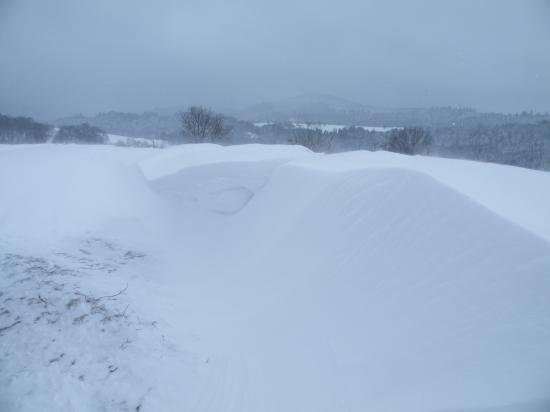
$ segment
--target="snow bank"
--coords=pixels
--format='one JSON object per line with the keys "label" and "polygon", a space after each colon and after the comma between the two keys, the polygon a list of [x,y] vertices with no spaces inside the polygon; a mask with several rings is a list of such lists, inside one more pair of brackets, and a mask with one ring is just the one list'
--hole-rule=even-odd
{"label": "snow bank", "polygon": [[[60,146],[0,151],[0,255],[5,275],[0,282],[0,328],[20,322],[0,332],[0,371],[0,405],[9,410],[32,410],[49,394],[56,394],[46,407],[51,411],[85,402],[81,409],[229,411],[445,411],[546,412],[550,381],[550,243],[550,204],[543,188],[550,184],[548,173],[480,163],[376,153],[315,154],[301,147],[253,145],[226,147],[206,144],[181,146],[163,150]],[[47,235],[54,245],[43,249],[39,260],[20,237],[31,239]],[[22,345],[29,332],[35,345]],[[50,305],[50,315],[41,315],[43,305]],[[31,359],[23,376],[25,359]],[[85,383],[78,377],[87,371]]]}
{"label": "snow bank", "polygon": [[319,170],[334,171],[345,171],[384,167],[404,168],[425,173],[460,192],[505,218],[550,241],[550,191],[546,189],[550,186],[550,173],[511,166],[462,160],[419,156],[407,156],[386,152],[349,152],[327,156],[322,163],[313,159],[301,161],[302,165]]}
{"label": "snow bank", "polygon": [[131,160],[119,149],[96,146],[59,145],[43,145],[36,147],[0,152],[0,223],[3,235],[45,238],[80,234],[114,222],[134,221],[153,213],[155,200],[140,170],[135,164],[135,159],[139,158],[140,151],[134,152]]}
{"label": "snow bank", "polygon": [[[238,336],[254,336],[254,340],[239,341],[238,345],[261,359],[263,373],[255,377],[255,387],[275,410],[440,410],[496,407],[545,397],[550,376],[550,358],[547,354],[550,308],[544,303],[550,291],[550,249],[546,242],[511,224],[426,175],[405,170],[375,169],[317,176],[308,168],[292,164],[277,169],[265,191],[244,210],[254,216],[251,240],[262,234],[267,247],[257,246],[258,254],[238,284],[223,284],[224,293],[239,296],[236,303],[230,297],[223,313],[234,310],[245,315]],[[263,213],[269,207],[283,215],[279,219]],[[289,193],[301,193],[290,201]],[[253,242],[244,249],[253,250]]]}
{"label": "snow bank", "polygon": [[314,153],[300,146],[279,146],[249,145],[224,147],[208,144],[179,146],[164,151],[159,155],[144,160],[140,165],[145,175],[150,181],[193,167],[218,163],[252,162],[256,164],[265,160],[272,160],[279,164],[295,160],[302,166],[315,170],[323,170],[327,172],[342,172],[375,168],[402,168],[421,172],[427,174],[498,214],[504,218],[519,225],[537,235],[550,241],[550,193],[547,189],[550,185],[550,173],[517,167],[464,160],[417,156],[407,156],[386,152],[352,152],[330,155],[322,155]]}
{"label": "snow bank", "polygon": [[[265,151],[253,166],[248,165],[250,147],[235,147],[230,150],[201,146],[173,154],[165,169],[155,169],[153,188],[174,200],[180,195],[193,194],[194,198],[176,201],[183,211],[214,210],[191,185],[196,183],[204,194],[242,185],[255,195],[229,220],[217,220],[214,229],[204,222],[182,226],[193,237],[180,243],[204,260],[216,260],[205,265],[187,257],[193,264],[178,266],[182,273],[197,272],[186,276],[193,292],[184,295],[186,312],[202,305],[209,316],[180,316],[210,342],[222,342],[214,351],[229,357],[234,379],[239,379],[243,362],[253,382],[238,382],[240,396],[250,393],[258,400],[238,404],[239,410],[257,410],[262,404],[268,410],[435,410],[488,408],[534,401],[545,396],[550,376],[550,358],[547,353],[550,308],[543,303],[550,290],[550,245],[507,219],[525,224],[523,205],[498,209],[520,186],[531,201],[531,219],[542,222],[549,214],[538,197],[540,185],[548,182],[548,175],[521,169],[468,162],[406,157],[389,154],[354,153],[330,156],[308,155],[274,165]],[[203,230],[208,240],[203,246],[197,236]],[[202,154],[189,161],[187,155],[200,149]],[[502,181],[511,182],[512,191]]]}
{"label": "snow bank", "polygon": [[276,161],[280,163],[306,156],[316,156],[313,152],[301,146],[252,144],[236,146],[229,146],[225,147],[213,144],[189,144],[173,147],[140,162],[140,166],[145,176],[150,180],[175,173],[184,169],[200,166],[224,163],[257,163],[265,161]]}

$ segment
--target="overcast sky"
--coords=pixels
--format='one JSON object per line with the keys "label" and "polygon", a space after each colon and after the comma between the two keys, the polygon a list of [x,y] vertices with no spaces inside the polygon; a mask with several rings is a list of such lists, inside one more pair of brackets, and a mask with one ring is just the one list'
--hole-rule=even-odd
{"label": "overcast sky", "polygon": [[412,106],[453,105],[474,107],[486,111],[550,111],[550,0],[333,0],[23,0],[0,0],[0,111],[49,118],[81,112],[88,114],[108,110],[141,111],[159,107],[183,106],[192,102],[212,105],[218,108],[236,107],[260,101],[275,100],[302,93],[332,94],[362,103],[385,106]]}

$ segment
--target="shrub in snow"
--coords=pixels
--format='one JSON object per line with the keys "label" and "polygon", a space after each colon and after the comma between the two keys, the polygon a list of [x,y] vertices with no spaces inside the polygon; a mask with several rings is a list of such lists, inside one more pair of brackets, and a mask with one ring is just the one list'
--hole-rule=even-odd
{"label": "shrub in snow", "polygon": [[60,127],[53,140],[56,143],[74,143],[97,144],[104,144],[107,140],[107,135],[99,128],[90,125],[86,123],[73,126],[64,126]]}
{"label": "shrub in snow", "polygon": [[418,154],[428,154],[432,144],[432,138],[427,130],[420,128],[405,128],[403,129],[397,129],[390,132],[390,136],[386,147],[388,151],[411,155]]}
{"label": "shrub in snow", "polygon": [[30,118],[24,117],[13,117],[0,114],[0,143],[6,144],[29,143],[43,143],[47,141],[51,128],[50,126],[37,122]]}
{"label": "shrub in snow", "polygon": [[326,132],[320,129],[306,128],[296,128],[292,133],[289,139],[289,143],[303,146],[315,152],[329,152],[332,147],[332,142],[334,137],[334,133]]}
{"label": "shrub in snow", "polygon": [[181,112],[180,115],[183,136],[189,138],[193,141],[198,142],[208,142],[206,141],[218,142],[222,141],[229,133],[232,130],[225,125],[225,119],[223,115],[215,112],[207,108],[199,106],[190,106],[185,112]]}

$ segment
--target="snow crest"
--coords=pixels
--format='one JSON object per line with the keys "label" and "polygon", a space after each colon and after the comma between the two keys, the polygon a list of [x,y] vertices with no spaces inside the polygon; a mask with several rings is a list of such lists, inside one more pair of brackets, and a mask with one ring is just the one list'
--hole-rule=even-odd
{"label": "snow crest", "polygon": [[164,150],[46,145],[0,150],[0,411],[62,410],[169,411],[437,411],[546,412],[550,384],[550,228],[550,199],[542,189],[550,186],[550,174],[511,167],[463,161],[360,152],[335,155],[317,155],[301,147],[251,145],[227,147],[206,144],[176,147]]}

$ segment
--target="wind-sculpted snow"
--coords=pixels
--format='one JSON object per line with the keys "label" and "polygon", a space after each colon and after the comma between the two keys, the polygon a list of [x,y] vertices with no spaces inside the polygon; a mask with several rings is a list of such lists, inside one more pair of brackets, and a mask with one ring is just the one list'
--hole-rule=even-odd
{"label": "wind-sculpted snow", "polygon": [[355,170],[374,167],[396,167],[419,171],[427,174],[467,196],[498,214],[538,235],[550,240],[550,221],[548,217],[550,208],[549,173],[529,169],[463,160],[444,159],[435,157],[405,156],[387,152],[351,152],[326,157],[326,161],[320,162],[310,159],[304,159],[302,163],[307,167],[324,170],[336,171]]}
{"label": "wind-sculpted snow", "polygon": [[[547,412],[550,389],[550,287],[549,198],[539,190],[550,181],[550,174],[503,166],[377,153],[318,155],[296,146],[239,146],[191,145],[161,150],[48,146],[0,151],[0,171],[16,177],[0,179],[1,214],[0,223],[0,411],[49,410],[184,411],[374,411]],[[38,202],[43,207],[35,217],[23,218]]]}
{"label": "wind-sculpted snow", "polygon": [[46,238],[53,236],[76,235],[94,229],[112,220],[125,221],[139,220],[157,211],[154,199],[139,169],[135,164],[135,159],[143,155],[143,151],[137,150],[126,153],[103,146],[84,150],[78,146],[68,145],[62,148],[55,145],[47,145],[40,147],[32,147],[0,153],[0,220],[4,234],[33,239],[37,237]]}

